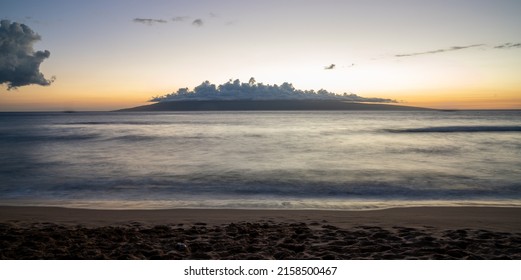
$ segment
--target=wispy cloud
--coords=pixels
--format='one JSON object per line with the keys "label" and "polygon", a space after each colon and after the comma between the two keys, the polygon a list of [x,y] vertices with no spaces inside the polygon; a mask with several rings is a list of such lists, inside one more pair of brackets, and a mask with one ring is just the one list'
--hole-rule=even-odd
{"label": "wispy cloud", "polygon": [[186,16],[175,16],[177,17],[173,17],[172,20],[174,22],[181,22],[185,21],[190,17]]}
{"label": "wispy cloud", "polygon": [[493,48],[498,49],[504,49],[517,48],[521,48],[521,43],[504,43],[506,44],[497,45]]}
{"label": "wispy cloud", "polygon": [[485,45],[483,44],[473,44],[475,45],[459,46],[454,46],[449,48],[433,50],[429,51],[413,53],[398,54],[394,56],[396,57],[406,57],[424,55],[440,53],[455,51],[483,46]]}
{"label": "wispy cloud", "polygon": [[152,25],[158,23],[167,23],[167,21],[163,19],[159,19],[145,18],[135,18],[134,17],[133,22],[138,23],[149,25]]}
{"label": "wispy cloud", "polygon": [[[201,27],[205,25],[209,21],[215,23],[215,19],[220,19],[221,17],[220,15],[213,13],[209,13],[207,17],[198,17],[198,18],[190,16],[175,16],[167,20],[160,18],[136,18],[132,19],[133,22],[148,25],[165,24],[169,22],[182,24],[180,23],[190,24],[195,27]],[[236,23],[235,21],[226,21],[223,25],[232,25]]]}
{"label": "wispy cloud", "polygon": [[330,64],[329,66],[325,66],[324,69],[327,70],[332,70],[337,66],[334,64]]}
{"label": "wispy cloud", "polygon": [[200,27],[204,25],[204,23],[202,19],[195,19],[192,23],[193,26]]}

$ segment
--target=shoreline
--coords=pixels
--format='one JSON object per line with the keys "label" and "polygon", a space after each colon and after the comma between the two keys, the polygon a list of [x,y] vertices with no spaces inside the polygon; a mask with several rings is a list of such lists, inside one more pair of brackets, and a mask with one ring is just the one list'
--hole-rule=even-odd
{"label": "shoreline", "polygon": [[69,225],[77,224],[91,226],[121,225],[134,222],[140,222],[151,225],[178,223],[198,223],[202,222],[213,225],[224,224],[234,222],[271,220],[285,222],[311,222],[326,221],[337,226],[346,228],[361,225],[392,226],[396,225],[413,226],[429,226],[447,228],[464,227],[497,230],[516,231],[521,232],[521,207],[473,206],[449,206],[401,207],[384,209],[364,210],[325,210],[263,209],[213,209],[209,208],[149,209],[113,209],[90,209],[40,206],[0,206],[0,223],[13,222],[25,224],[46,222]]}
{"label": "shoreline", "polygon": [[32,207],[0,206],[0,259],[174,259],[410,259],[521,259],[521,207],[419,207],[364,211],[290,210],[177,209],[165,210],[94,210],[48,207]]}

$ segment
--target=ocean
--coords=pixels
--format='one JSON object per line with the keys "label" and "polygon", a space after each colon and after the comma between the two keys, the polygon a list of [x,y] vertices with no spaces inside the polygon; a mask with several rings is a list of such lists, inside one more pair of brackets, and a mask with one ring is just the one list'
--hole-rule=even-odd
{"label": "ocean", "polygon": [[521,111],[427,111],[405,112],[377,111],[309,111],[273,112],[144,112],[140,113],[102,112],[78,113],[0,113],[0,205],[58,206],[80,208],[111,209],[221,208],[244,209],[309,209],[360,210],[415,206],[521,206]]}

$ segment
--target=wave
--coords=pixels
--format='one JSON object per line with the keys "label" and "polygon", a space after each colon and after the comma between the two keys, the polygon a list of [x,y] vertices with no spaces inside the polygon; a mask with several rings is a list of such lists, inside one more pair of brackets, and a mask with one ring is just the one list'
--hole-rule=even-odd
{"label": "wave", "polygon": [[157,139],[160,138],[155,136],[139,135],[123,135],[121,136],[114,137],[107,139],[109,140],[122,141],[131,142],[148,141]]}
{"label": "wave", "polygon": [[62,125],[158,125],[171,124],[171,122],[161,121],[92,121],[88,122],[75,122],[59,123]]}
{"label": "wave", "polygon": [[418,128],[396,129],[386,129],[387,132],[400,133],[464,133],[487,132],[521,132],[521,126],[441,126],[439,127],[428,127]]}
{"label": "wave", "polygon": [[100,134],[92,133],[87,134],[82,134],[60,135],[36,135],[38,134],[32,135],[5,135],[0,137],[0,142],[10,143],[33,142],[50,142],[71,141],[75,141],[94,140],[100,138]]}
{"label": "wave", "polygon": [[280,200],[272,199],[222,199],[190,200],[138,200],[98,199],[94,200],[82,199],[60,200],[25,199],[15,200],[8,200],[0,199],[0,205],[5,206],[22,206],[59,207],[83,209],[114,210],[142,210],[183,209],[232,209],[255,210],[344,210],[358,211],[379,210],[394,208],[425,207],[521,207],[521,200],[518,199],[496,200],[387,200],[382,201],[376,200],[338,200],[334,199],[326,200],[315,199],[297,200],[286,199]]}
{"label": "wave", "polygon": [[0,137],[0,143],[10,143],[39,142],[57,142],[80,141],[89,141],[93,140],[100,141],[115,141],[134,142],[149,141],[161,138],[156,136],[138,135],[124,135],[112,137],[107,137],[101,134],[95,133],[87,133],[85,134],[55,135],[37,135],[39,134],[31,135],[8,135]]}
{"label": "wave", "polygon": [[[446,178],[440,178],[426,175],[421,176],[426,182],[418,183],[419,179],[412,177],[397,181],[350,180],[325,181],[317,179],[277,178],[259,178],[255,176],[238,177],[216,176],[200,174],[150,177],[140,176],[89,178],[85,176],[68,175],[71,179],[64,179],[59,183],[54,180],[40,180],[36,181],[30,178],[23,180],[23,184],[36,187],[12,187],[11,181],[21,181],[9,170],[0,171],[0,175],[4,180],[0,184],[0,197],[7,198],[57,198],[70,199],[74,198],[99,199],[146,200],[208,199],[225,198],[255,199],[272,198],[283,199],[364,199],[387,200],[391,199],[410,200],[439,199],[443,200],[462,199],[521,199],[520,184],[512,181],[498,182],[454,176]],[[432,182],[433,178],[438,178],[438,182]]]}

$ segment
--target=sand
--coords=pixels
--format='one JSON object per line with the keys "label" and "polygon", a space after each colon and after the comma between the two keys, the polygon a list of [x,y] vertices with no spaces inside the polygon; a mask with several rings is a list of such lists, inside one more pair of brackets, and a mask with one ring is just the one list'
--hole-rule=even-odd
{"label": "sand", "polygon": [[477,207],[422,207],[364,211],[269,210],[229,210],[199,209],[147,210],[94,210],[41,207],[16,207],[2,206],[0,210],[0,259],[521,259],[521,208]]}

